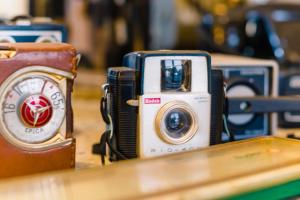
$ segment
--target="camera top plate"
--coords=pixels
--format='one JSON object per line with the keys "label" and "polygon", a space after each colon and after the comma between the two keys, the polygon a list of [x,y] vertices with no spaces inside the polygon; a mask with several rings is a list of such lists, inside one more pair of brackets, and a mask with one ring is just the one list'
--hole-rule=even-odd
{"label": "camera top plate", "polygon": [[[123,66],[135,69],[138,74],[138,78],[139,86],[137,89],[137,93],[140,95],[144,94],[148,89],[152,92],[158,92],[158,88],[153,88],[156,86],[152,84],[148,87],[144,84],[150,82],[155,83],[159,82],[160,76],[152,76],[148,74],[160,74],[159,70],[160,62],[167,59],[172,60],[176,59],[179,60],[194,60],[192,66],[193,70],[197,70],[194,74],[201,77],[197,78],[197,80],[204,80],[206,83],[194,83],[195,87],[203,87],[196,90],[204,91],[210,93],[211,91],[211,61],[210,56],[207,52],[196,50],[189,51],[185,50],[161,50],[157,51],[139,51],[126,54],[123,58]],[[145,71],[148,65],[151,65],[148,70],[146,73]],[[146,80],[148,76],[152,80]],[[202,61],[205,60],[205,63]]]}

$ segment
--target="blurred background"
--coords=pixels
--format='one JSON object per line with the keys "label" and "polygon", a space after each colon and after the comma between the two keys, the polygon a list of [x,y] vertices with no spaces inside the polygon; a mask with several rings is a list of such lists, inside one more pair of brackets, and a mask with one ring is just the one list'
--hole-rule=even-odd
{"label": "blurred background", "polygon": [[30,16],[37,21],[63,25],[67,30],[67,42],[72,44],[82,56],[79,68],[79,72],[75,82],[74,97],[73,101],[75,126],[75,135],[78,139],[77,146],[77,166],[84,167],[91,164],[99,164],[99,157],[91,155],[91,145],[100,140],[100,135],[104,129],[99,110],[99,99],[101,95],[100,85],[105,82],[105,73],[108,67],[121,65],[123,55],[132,51],[166,49],[185,49],[190,50],[197,49],[220,53],[241,55],[261,58],[274,59],[279,62],[281,71],[288,70],[299,72],[300,60],[300,16],[300,0],[163,0],[10,0],[0,2],[0,20],[4,25],[11,23],[10,19],[16,16]]}
{"label": "blurred background", "polygon": [[[300,33],[300,19],[299,0],[211,0],[209,1],[197,0],[76,0],[12,0],[1,2],[0,15],[1,19],[9,19],[18,15],[26,15],[34,17],[49,17],[56,23],[60,23],[66,26],[68,31],[68,42],[74,45],[82,55],[81,67],[99,71],[104,70],[109,66],[121,65],[122,55],[135,50],[156,49],[201,49],[213,52],[240,54],[253,57],[274,58],[284,65],[298,65],[299,57],[297,50],[300,48],[296,40],[298,32]],[[286,31],[287,28],[293,28],[294,31]]]}

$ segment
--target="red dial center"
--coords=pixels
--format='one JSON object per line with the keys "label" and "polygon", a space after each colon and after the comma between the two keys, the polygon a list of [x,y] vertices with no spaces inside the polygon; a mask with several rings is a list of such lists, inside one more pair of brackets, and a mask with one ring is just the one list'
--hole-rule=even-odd
{"label": "red dial center", "polygon": [[40,127],[46,124],[51,119],[52,113],[52,107],[50,101],[45,97],[41,95],[32,95],[28,97],[27,97],[21,105],[20,110],[20,114],[23,122],[31,127]]}

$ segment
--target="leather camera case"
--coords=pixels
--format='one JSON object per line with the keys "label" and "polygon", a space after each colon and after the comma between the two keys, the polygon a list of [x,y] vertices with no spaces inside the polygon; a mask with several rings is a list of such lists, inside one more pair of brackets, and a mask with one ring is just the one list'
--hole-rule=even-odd
{"label": "leather camera case", "polygon": [[60,169],[73,168],[75,165],[75,139],[72,134],[73,130],[73,116],[71,104],[71,95],[73,84],[73,79],[76,75],[76,51],[72,46],[67,44],[49,43],[0,43],[0,52],[6,50],[15,50],[15,55],[9,58],[0,58],[0,87],[9,76],[15,72],[29,66],[45,66],[73,74],[73,78],[68,78],[66,86],[65,101],[66,110],[65,114],[66,136],[70,142],[66,144],[54,146],[50,148],[42,150],[32,151],[20,148],[10,143],[0,132],[0,158],[1,162],[0,171],[0,178],[34,173]]}

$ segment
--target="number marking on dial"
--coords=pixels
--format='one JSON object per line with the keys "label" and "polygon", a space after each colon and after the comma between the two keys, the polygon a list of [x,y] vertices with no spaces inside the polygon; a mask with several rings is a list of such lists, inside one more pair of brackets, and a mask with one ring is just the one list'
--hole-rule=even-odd
{"label": "number marking on dial", "polygon": [[20,87],[19,86],[15,86],[13,90],[20,96],[22,96],[23,93]]}

